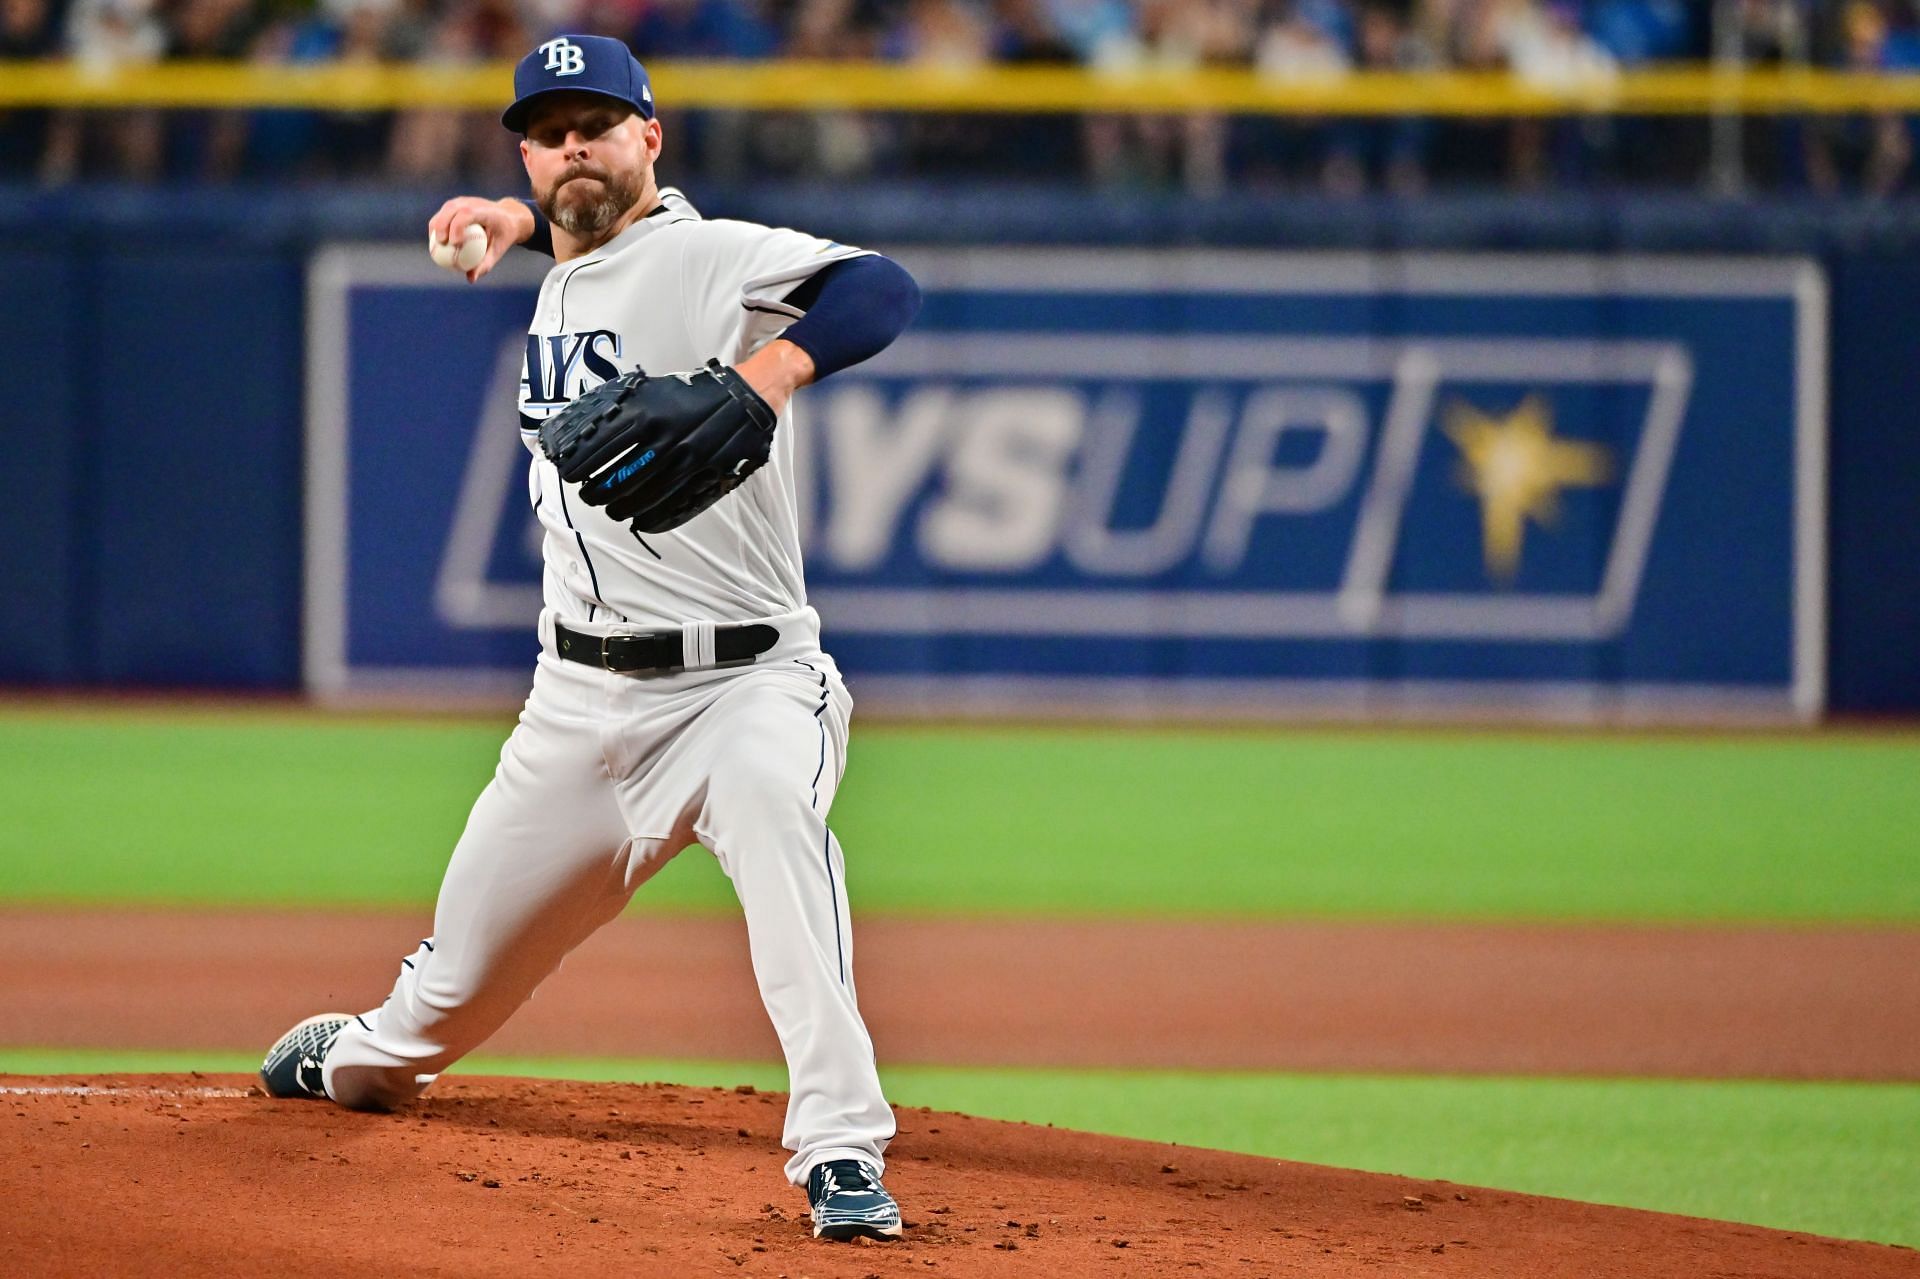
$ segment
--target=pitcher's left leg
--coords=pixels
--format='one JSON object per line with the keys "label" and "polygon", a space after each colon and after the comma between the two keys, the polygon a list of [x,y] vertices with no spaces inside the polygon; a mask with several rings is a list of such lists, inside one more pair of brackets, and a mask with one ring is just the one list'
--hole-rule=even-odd
{"label": "pitcher's left leg", "polygon": [[880,1086],[872,1043],[857,1006],[853,972],[853,951],[843,856],[826,818],[845,761],[846,695],[823,670],[750,671],[737,678],[691,726],[696,752],[707,763],[706,799],[694,823],[695,832],[728,873],[744,910],[758,986],[788,1062],[791,1095],[782,1144],[794,1152],[785,1169],[792,1183],[804,1186],[812,1169],[830,1161],[858,1159],[883,1172],[883,1151],[895,1132],[894,1117]]}

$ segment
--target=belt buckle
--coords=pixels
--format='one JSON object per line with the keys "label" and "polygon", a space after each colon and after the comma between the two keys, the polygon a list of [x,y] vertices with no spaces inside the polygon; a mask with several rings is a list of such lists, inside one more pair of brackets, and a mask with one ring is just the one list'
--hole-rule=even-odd
{"label": "belt buckle", "polygon": [[615,633],[600,637],[600,659],[602,667],[611,673],[630,674],[655,668],[649,661],[629,662],[617,660],[612,645],[617,640],[626,642],[629,653],[637,643],[651,638],[645,634]]}
{"label": "belt buckle", "polygon": [[[660,662],[658,649],[659,637],[655,632],[617,633],[601,636],[599,657],[602,667],[612,673],[631,674],[660,671],[667,668]],[[635,661],[617,661],[612,646],[615,641],[624,642]]]}

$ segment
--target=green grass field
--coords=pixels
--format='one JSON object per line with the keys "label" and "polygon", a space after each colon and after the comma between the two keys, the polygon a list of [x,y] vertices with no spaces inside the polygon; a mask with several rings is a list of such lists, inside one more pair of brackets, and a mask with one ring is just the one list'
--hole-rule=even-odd
{"label": "green grass field", "polygon": [[[834,811],[862,911],[976,914],[1574,920],[1913,922],[1920,912],[1920,735],[1664,736],[1331,731],[1234,733],[857,727],[848,780]],[[895,1100],[1009,1118],[1920,1245],[1920,1086],[909,1069],[887,1072]],[[273,712],[0,710],[0,902],[422,907],[496,754],[506,721],[374,721]],[[779,1067],[752,1064],[475,1061],[474,1070],[780,1086]],[[0,1045],[0,1071],[251,1069],[254,1057],[104,1054]],[[640,910],[731,910],[730,892],[708,858],[683,857],[640,895]]]}
{"label": "green grass field", "polygon": [[[1334,732],[1235,734],[1069,730],[949,730],[859,728],[834,823],[849,856],[856,907],[891,912],[1541,919],[1903,921],[1920,916],[1920,737],[1656,737]],[[429,901],[472,799],[490,775],[507,724],[495,722],[374,723],[303,716],[0,713],[1,901],[413,906]],[[730,892],[708,858],[683,857],[638,897],[640,909],[731,909]]]}

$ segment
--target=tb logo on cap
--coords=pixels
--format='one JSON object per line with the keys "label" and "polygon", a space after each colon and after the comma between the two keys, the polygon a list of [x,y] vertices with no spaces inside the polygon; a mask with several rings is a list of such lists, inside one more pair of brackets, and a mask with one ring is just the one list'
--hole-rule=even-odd
{"label": "tb logo on cap", "polygon": [[579,74],[585,70],[584,51],[564,37],[560,37],[542,44],[537,48],[546,54],[544,69],[558,76],[569,76]]}

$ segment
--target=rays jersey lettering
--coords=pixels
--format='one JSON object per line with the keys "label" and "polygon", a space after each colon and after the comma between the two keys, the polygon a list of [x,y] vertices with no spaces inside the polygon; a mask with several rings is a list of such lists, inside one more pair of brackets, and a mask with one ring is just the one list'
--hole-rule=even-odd
{"label": "rays jersey lettering", "polygon": [[609,328],[547,335],[528,334],[520,383],[520,402],[523,415],[538,420],[590,389],[625,372],[614,363],[623,356],[623,336]]}
{"label": "rays jersey lettering", "polygon": [[793,462],[794,403],[779,415],[770,461],[715,505],[668,534],[642,536],[581,501],[576,486],[564,484],[538,449],[538,423],[604,380],[638,368],[660,377],[699,369],[710,357],[735,366],[803,313],[783,300],[821,267],[865,252],[798,232],[735,221],[702,219],[677,191],[662,191],[664,208],[642,218],[594,253],[554,266],[543,284],[526,339],[518,396],[523,443],[530,452],[529,496],[542,531],[544,605],[563,620],[665,627],[701,621],[740,622],[792,614],[806,607]]}

